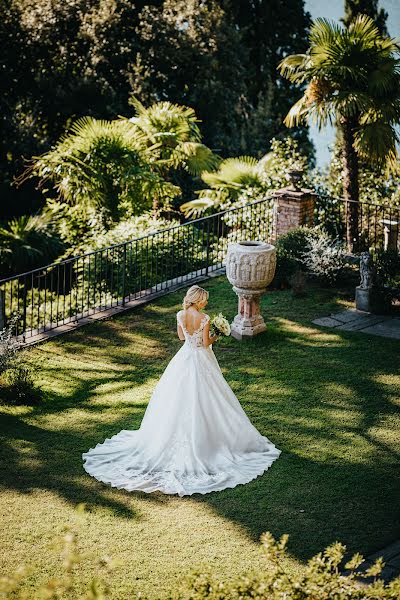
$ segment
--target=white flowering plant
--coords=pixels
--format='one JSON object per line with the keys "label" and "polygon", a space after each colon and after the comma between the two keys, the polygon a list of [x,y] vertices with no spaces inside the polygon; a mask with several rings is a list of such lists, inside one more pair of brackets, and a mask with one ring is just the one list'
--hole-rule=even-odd
{"label": "white flowering plant", "polygon": [[211,324],[210,331],[212,336],[218,335],[219,336],[223,335],[224,336],[230,336],[231,330],[229,322],[223,314],[219,313],[218,315],[214,316],[211,320]]}

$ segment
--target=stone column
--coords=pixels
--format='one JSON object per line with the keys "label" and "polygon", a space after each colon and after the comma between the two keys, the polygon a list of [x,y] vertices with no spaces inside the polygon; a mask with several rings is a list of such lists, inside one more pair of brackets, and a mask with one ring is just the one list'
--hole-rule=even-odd
{"label": "stone column", "polygon": [[274,243],[282,235],[287,233],[291,230],[303,225],[313,226],[313,220],[314,206],[316,194],[310,190],[304,189],[297,189],[293,186],[289,186],[272,193],[275,200],[274,205],[272,224],[271,242]]}

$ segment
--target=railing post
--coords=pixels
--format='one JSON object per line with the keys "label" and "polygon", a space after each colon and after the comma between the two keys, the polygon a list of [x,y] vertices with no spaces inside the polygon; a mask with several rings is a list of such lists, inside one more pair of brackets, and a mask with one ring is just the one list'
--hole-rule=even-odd
{"label": "railing post", "polygon": [[210,218],[207,219],[207,243],[206,262],[206,275],[208,275],[209,270],[209,266],[210,246],[210,238],[209,240],[210,234]]}
{"label": "railing post", "polygon": [[[6,324],[5,321],[6,321],[5,314],[5,292],[4,290],[0,290],[0,330],[4,329]],[[12,294],[12,289],[11,292]]]}
{"label": "railing post", "polygon": [[26,320],[27,306],[26,308],[27,295],[26,276],[24,276],[23,291],[23,329],[22,333],[23,337],[23,342],[25,342],[26,336]]}
{"label": "railing post", "polygon": [[123,260],[122,281],[122,306],[125,306],[126,288],[125,280],[126,264],[126,249],[127,243],[125,243],[123,247]]}

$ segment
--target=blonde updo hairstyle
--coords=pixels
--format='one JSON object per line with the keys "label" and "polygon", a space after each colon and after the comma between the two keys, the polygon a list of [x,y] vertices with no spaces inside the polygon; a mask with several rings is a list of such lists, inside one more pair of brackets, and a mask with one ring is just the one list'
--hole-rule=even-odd
{"label": "blonde updo hairstyle", "polygon": [[197,310],[199,302],[200,303],[209,297],[209,292],[197,285],[192,285],[188,290],[183,300],[183,309],[187,310],[190,306],[194,306]]}

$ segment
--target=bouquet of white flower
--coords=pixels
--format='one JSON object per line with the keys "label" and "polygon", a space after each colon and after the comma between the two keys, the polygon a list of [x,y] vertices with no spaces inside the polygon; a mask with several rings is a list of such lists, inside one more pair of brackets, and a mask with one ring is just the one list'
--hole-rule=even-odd
{"label": "bouquet of white flower", "polygon": [[230,324],[229,324],[228,320],[224,317],[222,313],[217,314],[219,315],[214,316],[211,320],[211,326],[210,328],[212,336],[216,335],[220,335],[229,336],[231,332]]}

